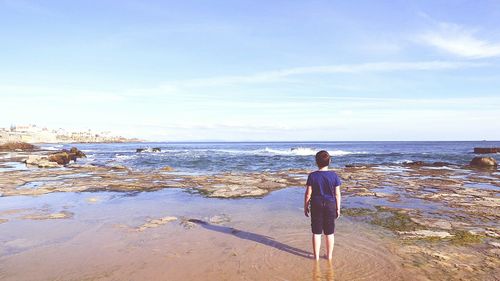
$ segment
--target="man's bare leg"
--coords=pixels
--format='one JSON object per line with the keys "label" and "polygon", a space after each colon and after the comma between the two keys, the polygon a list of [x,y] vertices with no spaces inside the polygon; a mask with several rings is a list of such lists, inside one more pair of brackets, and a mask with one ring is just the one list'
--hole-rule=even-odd
{"label": "man's bare leg", "polygon": [[312,281],[317,281],[322,280],[322,274],[320,266],[320,262],[318,261],[314,261],[313,264],[313,270]]}
{"label": "man's bare leg", "polygon": [[333,267],[332,260],[328,260],[327,269],[327,271],[325,275],[326,276],[326,280],[331,281],[335,280],[334,279],[334,272]]}
{"label": "man's bare leg", "polygon": [[326,240],[327,258],[328,260],[332,260],[333,251],[334,245],[334,234],[330,234],[332,235],[326,235]]}
{"label": "man's bare leg", "polygon": [[321,234],[313,234],[312,239],[314,254],[314,256],[315,260],[319,260],[320,249],[321,243]]}

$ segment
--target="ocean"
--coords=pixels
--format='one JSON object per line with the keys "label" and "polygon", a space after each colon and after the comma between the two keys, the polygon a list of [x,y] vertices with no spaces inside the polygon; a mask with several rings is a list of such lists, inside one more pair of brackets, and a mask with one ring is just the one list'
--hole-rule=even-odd
{"label": "ocean", "polygon": [[[243,171],[247,172],[274,171],[289,169],[315,169],[314,156],[318,150],[328,150],[332,157],[332,167],[342,167],[348,164],[355,164],[398,165],[415,161],[434,162],[446,162],[456,165],[467,165],[474,156],[473,147],[500,147],[500,141],[483,141],[425,142],[418,142],[213,142],[195,143],[183,142],[129,143],[48,145],[41,145],[46,149],[58,149],[76,146],[87,154],[87,158],[78,162],[100,165],[122,165],[132,169],[143,170],[157,169],[167,166],[174,168],[176,172],[190,174],[200,174]],[[145,152],[137,153],[137,148],[147,148]],[[500,160],[500,156],[496,154],[485,155],[490,156]],[[153,152],[151,148],[160,148],[160,152]]]}

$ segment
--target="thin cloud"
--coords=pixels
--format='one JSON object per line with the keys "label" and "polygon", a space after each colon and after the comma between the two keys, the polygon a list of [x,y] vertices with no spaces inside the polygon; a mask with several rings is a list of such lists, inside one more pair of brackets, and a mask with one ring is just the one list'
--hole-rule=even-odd
{"label": "thin cloud", "polygon": [[204,87],[237,84],[245,84],[264,83],[284,81],[294,76],[309,75],[334,74],[356,74],[380,72],[409,71],[444,70],[468,68],[485,66],[485,63],[479,63],[456,61],[425,61],[421,62],[382,62],[354,64],[329,65],[321,66],[297,67],[257,73],[248,75],[229,76],[173,81],[167,85],[175,85],[183,87]]}
{"label": "thin cloud", "polygon": [[419,36],[419,40],[423,43],[434,47],[451,54],[467,58],[476,59],[494,57],[500,56],[500,42],[490,42],[476,37],[477,31],[465,28],[464,26],[448,23],[438,23],[436,30],[427,32]]}

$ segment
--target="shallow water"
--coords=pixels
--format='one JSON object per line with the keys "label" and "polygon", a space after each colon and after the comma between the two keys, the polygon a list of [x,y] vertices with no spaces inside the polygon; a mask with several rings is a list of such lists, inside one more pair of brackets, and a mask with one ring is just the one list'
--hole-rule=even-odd
{"label": "shallow water", "polygon": [[[82,193],[53,193],[38,197],[14,196],[0,198],[0,217],[9,221],[0,224],[0,280],[334,280],[414,280],[418,277],[405,272],[398,257],[392,252],[393,242],[389,234],[383,237],[369,226],[342,218],[338,221],[333,265],[322,259],[318,265],[309,258],[311,252],[309,221],[304,217],[301,209],[303,194],[303,188],[289,188],[274,192],[262,199],[211,199],[178,189],[168,189],[152,192],[120,193],[110,192]],[[72,217],[64,219],[30,220],[21,217],[34,213],[53,213],[57,212],[73,213]],[[179,219],[160,226],[137,231],[149,218],[159,218],[173,215]],[[203,220],[209,224],[181,224],[182,218]],[[228,221],[222,224],[210,223],[210,219],[219,214]]]}
{"label": "shallow water", "polygon": [[28,169],[24,163],[16,162],[3,162],[1,166],[0,167],[0,172],[14,171],[17,170],[26,170]]}

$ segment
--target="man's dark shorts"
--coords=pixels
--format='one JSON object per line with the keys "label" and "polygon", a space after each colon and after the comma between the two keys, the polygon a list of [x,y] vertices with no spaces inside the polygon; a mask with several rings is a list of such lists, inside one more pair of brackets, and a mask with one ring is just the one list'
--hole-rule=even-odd
{"label": "man's dark shorts", "polygon": [[324,233],[326,235],[334,234],[335,229],[336,209],[336,205],[334,201],[326,199],[322,197],[313,197],[311,200],[311,222],[312,232],[315,234],[320,234]]}

